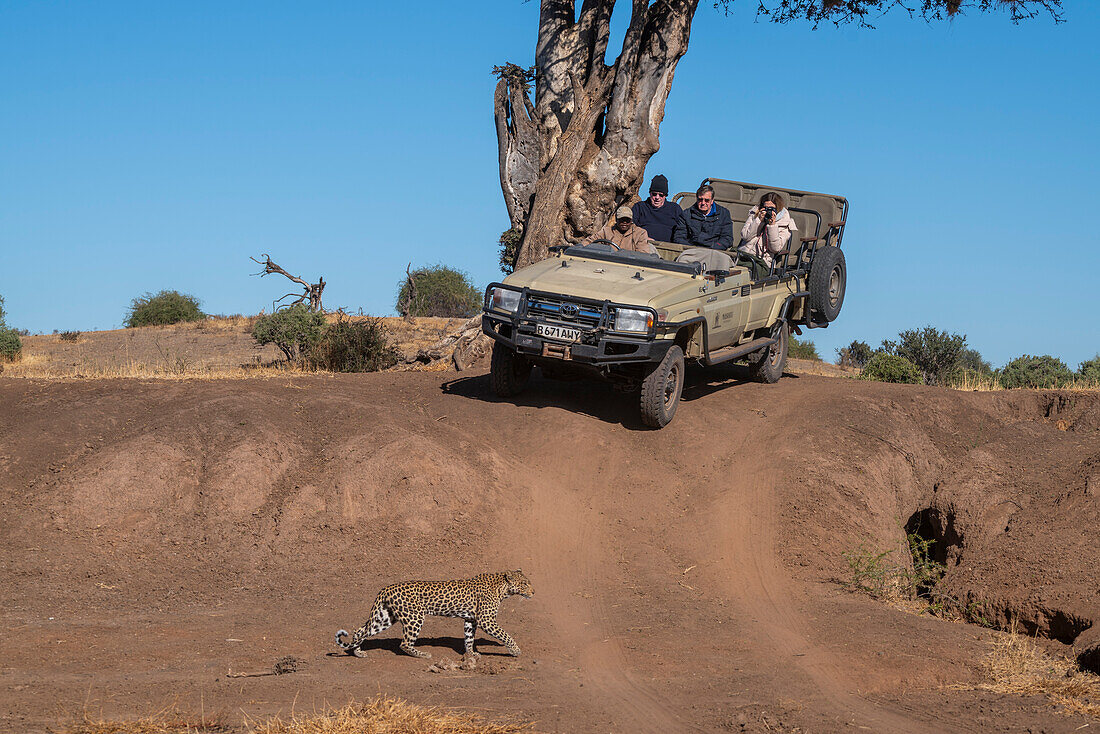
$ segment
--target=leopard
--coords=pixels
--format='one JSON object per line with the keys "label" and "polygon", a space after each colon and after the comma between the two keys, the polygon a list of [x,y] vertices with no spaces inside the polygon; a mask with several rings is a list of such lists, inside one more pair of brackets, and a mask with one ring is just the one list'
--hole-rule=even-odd
{"label": "leopard", "polygon": [[531,583],[521,570],[504,572],[483,573],[470,578],[446,581],[411,581],[388,585],[378,593],[366,622],[345,642],[348,632],[342,629],[336,633],[335,643],[347,653],[359,657],[367,656],[362,646],[366,639],[382,632],[397,622],[401,622],[403,635],[399,646],[402,651],[416,658],[431,658],[431,653],[414,648],[426,615],[464,619],[464,649],[466,657],[476,656],[474,637],[478,627],[504,644],[510,654],[519,657],[521,650],[514,640],[497,622],[501,602],[509,596],[518,595],[529,599],[534,593]]}

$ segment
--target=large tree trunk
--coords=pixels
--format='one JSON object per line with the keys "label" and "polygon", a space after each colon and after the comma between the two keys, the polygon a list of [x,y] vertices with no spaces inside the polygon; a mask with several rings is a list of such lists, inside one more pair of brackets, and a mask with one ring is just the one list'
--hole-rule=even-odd
{"label": "large tree trunk", "polygon": [[[699,0],[660,0],[651,6],[646,0],[632,0],[630,21],[619,56],[612,67],[604,62],[614,0],[584,0],[578,17],[574,0],[543,0],[534,71],[511,65],[500,67],[494,102],[498,141],[501,184],[513,229],[523,232],[516,265],[521,267],[547,257],[547,247],[574,241],[593,232],[609,219],[615,207],[629,200],[641,185],[647,161],[658,149],[659,128],[677,64],[687,49],[691,23]],[[535,103],[528,98],[528,81],[534,76]]]}

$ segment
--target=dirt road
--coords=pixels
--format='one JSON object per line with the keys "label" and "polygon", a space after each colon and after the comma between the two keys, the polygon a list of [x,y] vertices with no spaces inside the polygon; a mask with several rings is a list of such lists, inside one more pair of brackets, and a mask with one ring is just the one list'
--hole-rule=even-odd
{"label": "dirt road", "polygon": [[[905,613],[843,589],[844,553],[865,543],[904,554],[905,524],[924,517],[939,533],[952,590],[989,603],[989,614],[1021,614],[1061,647],[1099,619],[1100,549],[1090,540],[1098,515],[1100,399],[1050,393],[976,394],[792,375],[771,386],[745,383],[733,370],[692,376],[676,421],[660,432],[640,430],[632,398],[592,384],[537,381],[516,402],[492,399],[484,374],[387,374],[215,381],[43,381],[0,379],[0,608],[0,729],[39,732],[85,710],[112,716],[143,715],[174,701],[187,710],[224,711],[230,719],[314,708],[383,693],[538,722],[539,730],[571,732],[770,731],[1072,731],[1090,720],[1058,713],[1046,701],[958,688],[983,681],[989,630]],[[456,620],[428,619],[420,643],[432,662],[398,654],[395,629],[371,643],[365,660],[336,653],[331,634],[361,624],[379,587],[393,580],[455,577],[519,567],[532,579],[536,595],[507,600],[500,620],[524,650],[517,660],[481,634],[482,665],[474,671],[429,672],[430,663],[459,657],[463,632]],[[297,674],[242,678],[226,674],[264,671],[285,654],[305,661]]]}

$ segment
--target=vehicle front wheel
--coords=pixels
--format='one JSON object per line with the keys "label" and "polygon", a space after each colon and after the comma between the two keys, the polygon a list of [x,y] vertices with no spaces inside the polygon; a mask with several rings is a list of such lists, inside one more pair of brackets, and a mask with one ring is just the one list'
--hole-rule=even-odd
{"label": "vehicle front wheel", "polygon": [[532,366],[530,362],[499,342],[495,342],[493,348],[491,359],[490,372],[491,386],[495,394],[501,397],[510,397],[520,393],[526,385],[529,378]]}
{"label": "vehicle front wheel", "polygon": [[780,329],[778,341],[770,346],[751,354],[749,360],[750,373],[753,379],[769,384],[777,382],[782,375],[784,369],[788,351],[789,329],[785,322]]}
{"label": "vehicle front wheel", "polygon": [[640,410],[643,423],[647,426],[655,428],[662,428],[672,420],[678,407],[684,384],[685,363],[683,351],[678,345],[673,345],[656,368],[646,376],[642,384],[640,396]]}

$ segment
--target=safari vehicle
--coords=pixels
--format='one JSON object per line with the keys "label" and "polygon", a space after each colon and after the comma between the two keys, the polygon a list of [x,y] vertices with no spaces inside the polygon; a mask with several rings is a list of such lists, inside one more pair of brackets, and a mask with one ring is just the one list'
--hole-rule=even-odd
{"label": "safari vehicle", "polygon": [[[535,364],[550,378],[599,377],[638,392],[642,423],[659,429],[675,416],[684,384],[685,360],[693,360],[706,367],[744,358],[754,379],[774,384],[784,371],[791,329],[827,327],[840,314],[846,284],[846,267],[841,245],[849,202],[844,197],[709,178],[717,202],[732,212],[735,245],[751,208],[767,190],[782,193],[799,230],[770,266],[759,259],[732,251],[703,259],[721,260],[722,268],[684,261],[692,256],[679,244],[654,242],[659,255],[622,251],[608,241],[551,248],[552,256],[487,286],[481,328],[494,341],[490,375],[493,392],[505,398],[523,390]],[[686,209],[695,203],[694,194],[680,193],[673,199]]]}

